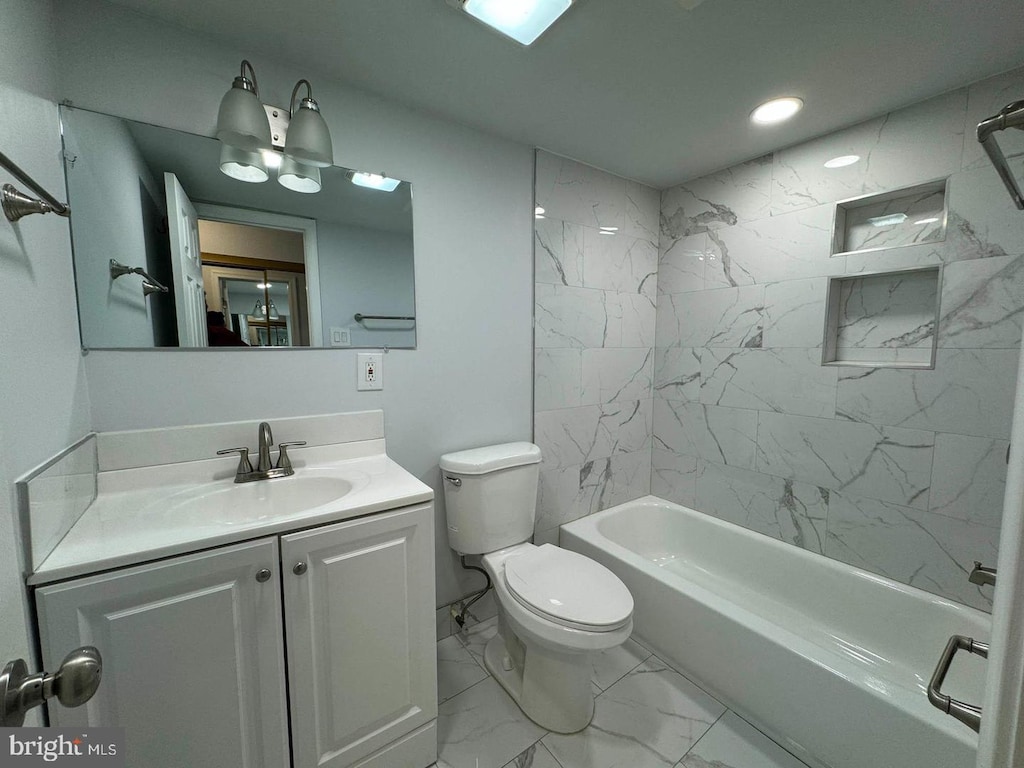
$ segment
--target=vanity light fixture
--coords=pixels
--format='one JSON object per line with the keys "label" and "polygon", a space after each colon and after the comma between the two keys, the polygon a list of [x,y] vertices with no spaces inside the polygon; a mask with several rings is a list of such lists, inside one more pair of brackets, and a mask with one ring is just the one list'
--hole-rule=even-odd
{"label": "vanity light fixture", "polygon": [[852,165],[858,162],[860,159],[860,155],[844,155],[842,156],[834,157],[823,164],[825,168],[831,169],[835,169]]}
{"label": "vanity light fixture", "polygon": [[218,115],[216,137],[226,145],[250,152],[272,149],[272,141],[270,123],[259,97],[258,85],[253,67],[247,60],[242,60],[240,75],[234,79],[232,86],[222,99]]}
{"label": "vanity light fixture", "polygon": [[[290,104],[290,120],[284,152],[286,156],[303,164],[319,168],[332,166],[333,162],[333,150],[331,136],[318,104],[313,98],[311,85],[308,80],[300,79],[293,89]],[[299,90],[305,84],[307,94],[296,109],[295,103]]]}
{"label": "vanity light fixture", "polygon": [[[261,152],[244,150],[228,144],[222,144],[220,156],[220,170],[228,176],[244,182],[257,183],[265,182],[269,177],[267,165]],[[266,154],[273,154],[271,151]]]}
{"label": "vanity light fixture", "polygon": [[506,36],[525,46],[531,45],[559,18],[569,9],[575,0],[449,0],[449,4],[460,7],[469,15]]}
{"label": "vanity light fixture", "polygon": [[364,187],[389,192],[395,191],[402,182],[399,180],[390,178],[382,174],[378,174],[363,172],[351,172],[350,177],[352,183]]}
{"label": "vanity light fixture", "polygon": [[311,194],[319,192],[322,187],[320,168],[302,163],[289,156],[285,155],[280,165],[278,176],[278,180],[281,185],[296,192]]}
{"label": "vanity light fixture", "polygon": [[267,306],[263,304],[262,300],[257,300],[252,312],[251,316],[266,318],[273,320],[279,319],[280,316],[272,300],[269,303],[269,315]]}
{"label": "vanity light fixture", "polygon": [[796,97],[782,97],[765,102],[752,111],[750,117],[751,121],[759,125],[770,125],[777,124],[789,119],[802,109],[803,101]]}

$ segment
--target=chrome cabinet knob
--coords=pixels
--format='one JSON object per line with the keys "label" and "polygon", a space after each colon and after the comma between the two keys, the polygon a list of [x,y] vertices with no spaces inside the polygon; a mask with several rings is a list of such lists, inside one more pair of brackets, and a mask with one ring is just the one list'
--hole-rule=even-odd
{"label": "chrome cabinet knob", "polygon": [[293,573],[296,575],[301,575],[305,574],[308,569],[307,563],[300,561],[293,566]]}
{"label": "chrome cabinet knob", "polygon": [[256,575],[256,580],[261,583],[264,583],[270,580],[272,573],[270,569],[265,568],[258,571]]}

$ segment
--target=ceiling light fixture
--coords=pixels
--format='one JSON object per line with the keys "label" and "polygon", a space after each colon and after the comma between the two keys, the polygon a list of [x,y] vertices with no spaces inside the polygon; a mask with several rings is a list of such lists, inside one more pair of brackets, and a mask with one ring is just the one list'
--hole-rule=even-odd
{"label": "ceiling light fixture", "polygon": [[849,166],[857,163],[860,159],[860,155],[844,155],[842,156],[834,157],[823,164],[825,168],[834,169]]}
{"label": "ceiling light fixture", "polygon": [[525,46],[531,45],[559,18],[568,10],[574,0],[450,0],[451,4],[462,7],[465,12],[504,35]]}
{"label": "ceiling light fixture", "polygon": [[760,125],[773,125],[789,119],[802,109],[803,101],[796,97],[783,97],[768,101],[755,108],[750,116],[751,121]]}
{"label": "ceiling light fixture", "polygon": [[359,186],[389,192],[395,191],[401,183],[401,180],[390,178],[382,174],[378,174],[354,171],[350,175],[351,182]]}

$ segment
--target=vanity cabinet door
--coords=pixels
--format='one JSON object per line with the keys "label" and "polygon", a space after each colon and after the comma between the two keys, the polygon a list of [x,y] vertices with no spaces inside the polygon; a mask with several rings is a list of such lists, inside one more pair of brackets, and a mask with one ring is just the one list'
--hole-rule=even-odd
{"label": "vanity cabinet door", "polygon": [[66,709],[55,703],[48,708],[52,726],[124,726],[128,765],[161,768],[284,768],[289,765],[278,543],[275,537],[40,588],[36,593],[44,668],[55,669],[69,648],[85,644],[97,646],[103,657],[103,680],[94,698],[80,708]]}
{"label": "vanity cabinet door", "polygon": [[[296,768],[341,768],[355,764],[402,736],[432,721],[437,716],[434,608],[434,529],[432,504],[391,512],[281,537],[293,750]],[[395,768],[418,768],[396,757],[387,762]]]}

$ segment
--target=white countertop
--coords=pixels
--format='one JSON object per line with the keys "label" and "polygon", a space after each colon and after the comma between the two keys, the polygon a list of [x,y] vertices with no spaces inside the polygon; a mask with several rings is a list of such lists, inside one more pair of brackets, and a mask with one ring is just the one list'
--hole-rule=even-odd
{"label": "white countertop", "polygon": [[[27,582],[38,585],[255,538],[308,528],[432,500],[434,491],[383,454],[383,440],[293,450],[294,476],[236,485],[232,484],[237,459],[217,459],[99,473],[98,496]],[[280,509],[274,499],[285,499],[303,483],[325,489],[351,487],[342,497],[297,512],[292,504]],[[221,511],[190,507],[190,502],[202,495],[228,498]],[[240,491],[243,504],[232,504],[232,487]]]}

